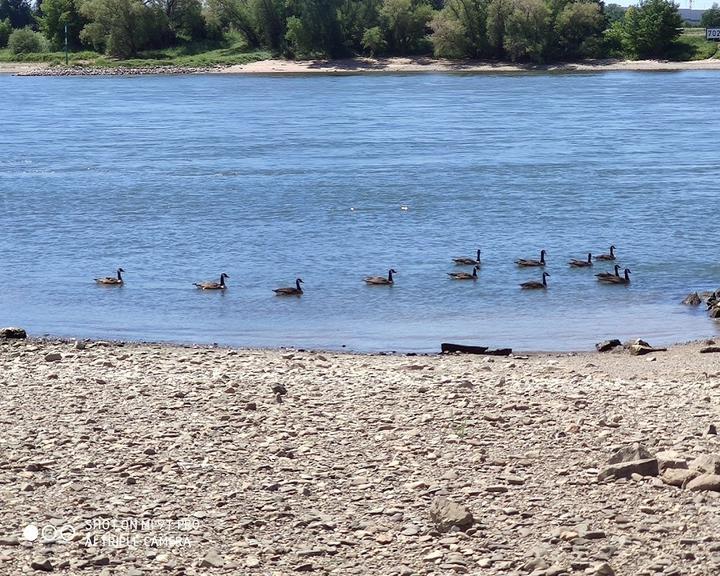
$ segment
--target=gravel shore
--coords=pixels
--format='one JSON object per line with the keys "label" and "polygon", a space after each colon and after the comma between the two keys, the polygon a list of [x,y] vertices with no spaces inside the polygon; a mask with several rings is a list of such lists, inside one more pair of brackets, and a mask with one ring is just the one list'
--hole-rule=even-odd
{"label": "gravel shore", "polygon": [[[712,425],[720,424],[720,354],[700,354],[701,342],[638,357],[620,349],[610,353],[546,354],[513,357],[356,355],[303,351],[264,351],[134,344],[21,340],[0,342],[2,441],[0,468],[0,574],[174,574],[292,574],[297,573],[379,575],[450,574],[614,575],[715,575],[720,573],[720,493],[667,485],[667,468],[689,474],[698,456],[720,454]],[[638,442],[656,456],[666,475],[634,473],[618,480],[598,480],[615,450]]]}

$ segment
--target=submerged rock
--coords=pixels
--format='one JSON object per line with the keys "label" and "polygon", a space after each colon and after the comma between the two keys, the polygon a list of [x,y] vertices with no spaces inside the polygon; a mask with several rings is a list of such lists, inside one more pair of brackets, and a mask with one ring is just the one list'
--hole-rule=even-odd
{"label": "submerged rock", "polygon": [[689,294],[682,300],[682,304],[692,306],[697,306],[702,303],[702,299],[697,292],[694,292]]}
{"label": "submerged rock", "polygon": [[17,327],[7,327],[5,328],[0,328],[0,339],[27,339],[27,334],[25,330],[21,328]]}
{"label": "submerged rock", "polygon": [[617,347],[622,345],[621,341],[617,339],[611,339],[596,344],[596,348],[598,352],[604,352],[612,350]]}

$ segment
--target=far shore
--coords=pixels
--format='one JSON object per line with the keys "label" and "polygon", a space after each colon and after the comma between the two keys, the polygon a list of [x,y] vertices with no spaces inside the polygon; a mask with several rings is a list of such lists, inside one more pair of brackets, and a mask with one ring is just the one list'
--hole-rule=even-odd
{"label": "far shore", "polygon": [[535,72],[582,72],[627,71],[661,71],[720,70],[720,58],[691,61],[625,60],[603,59],[572,63],[538,64],[520,64],[505,62],[459,60],[458,61],[416,57],[410,58],[394,57],[390,58],[360,58],[329,60],[290,60],[272,59],[243,64],[197,68],[170,66],[124,67],[120,65],[112,68],[50,65],[46,63],[0,62],[0,74],[11,74],[23,76],[119,75],[174,74],[255,74],[259,75],[399,73],[508,73]]}

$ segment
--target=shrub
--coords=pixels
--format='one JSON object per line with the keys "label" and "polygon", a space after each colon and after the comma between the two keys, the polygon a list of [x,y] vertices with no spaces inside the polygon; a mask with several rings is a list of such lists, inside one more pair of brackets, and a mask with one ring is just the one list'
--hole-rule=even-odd
{"label": "shrub", "polygon": [[30,28],[24,28],[13,31],[10,35],[7,44],[13,54],[17,55],[43,52],[45,49],[45,42],[43,36],[37,32],[33,32]]}

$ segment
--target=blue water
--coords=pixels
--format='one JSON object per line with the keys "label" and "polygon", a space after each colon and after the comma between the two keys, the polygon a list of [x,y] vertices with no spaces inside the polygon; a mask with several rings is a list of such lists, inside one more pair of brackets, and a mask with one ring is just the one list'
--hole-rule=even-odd
{"label": "blue water", "polygon": [[[35,334],[266,346],[346,347],[352,350],[434,351],[443,340],[538,350],[585,350],[602,338],[639,336],[660,344],[717,334],[717,325],[700,310],[691,310],[678,303],[690,291],[720,287],[715,213],[719,175],[716,134],[720,121],[717,72],[609,74],[389,75],[270,77],[224,76],[69,78],[23,78],[0,75],[0,214],[0,325],[22,325]],[[591,270],[570,270],[566,260],[606,251],[614,243],[621,263],[633,270],[631,287],[598,285],[593,274],[611,266],[598,264]],[[548,250],[549,290],[535,293],[520,291],[518,283],[540,277],[540,270],[520,270],[512,263],[517,257],[536,258],[541,247]],[[451,282],[452,256],[472,255],[480,246],[484,261],[478,282]],[[227,293],[201,293],[191,283],[216,279],[222,271],[230,274]],[[393,288],[364,286],[362,276],[385,274],[390,266],[399,271]],[[291,284],[300,276],[307,290],[302,298],[278,299],[270,289]],[[92,278],[112,274],[119,265],[127,271],[123,288],[96,287]]]}

